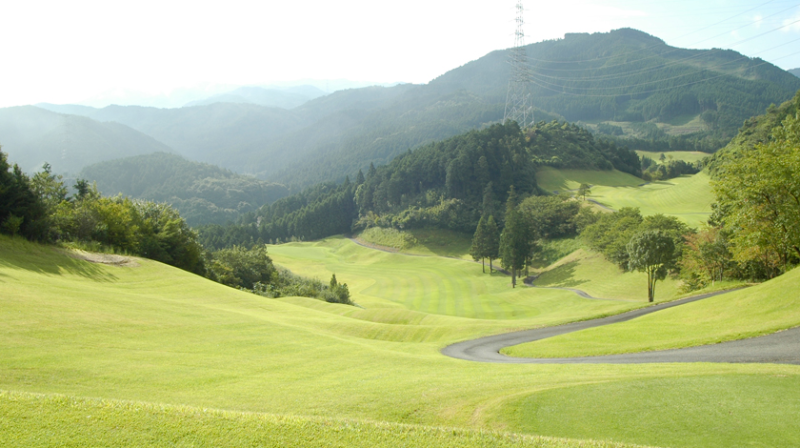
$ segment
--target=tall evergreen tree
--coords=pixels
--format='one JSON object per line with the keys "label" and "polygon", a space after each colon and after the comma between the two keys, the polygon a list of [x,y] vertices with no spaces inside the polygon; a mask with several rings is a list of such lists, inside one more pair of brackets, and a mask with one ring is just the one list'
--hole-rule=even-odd
{"label": "tall evergreen tree", "polygon": [[500,256],[503,267],[510,270],[512,274],[512,287],[516,287],[516,279],[518,271],[525,267],[526,262],[532,249],[530,232],[529,227],[525,221],[523,215],[517,210],[516,203],[516,194],[512,185],[506,205],[505,226],[500,239]]}
{"label": "tall evergreen tree", "polygon": [[359,185],[363,184],[365,181],[365,177],[361,169],[359,169],[356,179],[356,184]]}
{"label": "tall evergreen tree", "polygon": [[486,221],[482,215],[479,221],[477,228],[472,240],[472,245],[470,249],[470,254],[475,261],[481,260],[482,263],[483,273],[485,273],[485,260],[488,249],[487,245],[488,239]]}
{"label": "tall evergreen tree", "polygon": [[490,273],[492,273],[493,267],[491,262],[499,257],[500,243],[500,233],[494,217],[493,215],[489,215],[489,218],[487,222],[485,231],[486,237],[486,253],[483,255],[489,259],[490,269]]}

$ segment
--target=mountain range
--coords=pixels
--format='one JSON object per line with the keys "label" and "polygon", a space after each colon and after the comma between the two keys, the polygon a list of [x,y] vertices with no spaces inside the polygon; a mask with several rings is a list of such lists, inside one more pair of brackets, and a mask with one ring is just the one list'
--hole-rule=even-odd
{"label": "mountain range", "polygon": [[[325,181],[340,181],[373,164],[384,164],[413,148],[502,121],[510,71],[508,50],[498,50],[446,73],[424,85],[406,84],[345,90],[321,96],[290,109],[237,102],[223,102],[172,109],[132,106],[110,106],[100,109],[82,107],[40,105],[56,112],[82,115],[100,123],[116,122],[148,136],[192,160],[210,163],[297,188]],[[721,146],[735,135],[744,120],[790,98],[800,87],[799,78],[759,59],[753,59],[729,50],[688,50],[667,46],[662,40],[634,29],[621,29],[606,33],[568,34],[562,39],[541,42],[527,46],[534,118],[538,121],[561,120],[579,122],[593,131],[603,122],[621,128],[621,139],[637,135],[643,123],[664,134],[683,135],[698,140],[713,138]],[[0,140],[14,160],[15,147],[0,133]],[[153,152],[144,145],[139,153]]]}

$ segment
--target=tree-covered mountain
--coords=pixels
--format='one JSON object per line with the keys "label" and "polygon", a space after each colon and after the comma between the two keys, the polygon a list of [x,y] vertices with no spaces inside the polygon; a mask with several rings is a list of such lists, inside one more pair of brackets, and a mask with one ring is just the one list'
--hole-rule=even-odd
{"label": "tree-covered mountain", "polygon": [[11,162],[17,164],[26,172],[36,171],[47,161],[55,172],[64,173],[76,173],[84,166],[106,160],[134,155],[158,152],[174,152],[169,147],[150,136],[122,124],[111,122],[100,122],[81,116],[60,114],[32,106],[19,106],[0,109],[0,144],[8,155]]}
{"label": "tree-covered mountain", "polygon": [[156,153],[97,163],[85,168],[80,172],[80,177],[97,183],[98,188],[105,196],[120,194],[131,197],[169,203],[177,209],[190,226],[214,223],[220,224],[236,220],[240,214],[251,211],[285,196],[290,192],[286,187],[247,176],[236,174],[228,170],[212,165],[189,161],[177,155],[164,153]]}
{"label": "tree-covered mountain", "polygon": [[792,69],[788,70],[788,72],[796,76],[800,77],[800,68],[794,68],[796,69]]}
{"label": "tree-covered mountain", "polygon": [[286,109],[292,109],[301,105],[308,101],[325,95],[325,92],[313,86],[296,86],[283,89],[268,88],[253,86],[243,86],[223,94],[214,95],[204,99],[189,102],[184,107],[207,105],[220,102],[254,104],[269,107],[274,107]]}
{"label": "tree-covered mountain", "polygon": [[[509,50],[499,50],[454,69],[424,85],[404,85],[346,90],[312,100],[293,110],[271,109],[249,104],[217,104],[178,109],[164,109],[111,106],[88,114],[96,120],[120,122],[156,138],[191,159],[215,164],[300,188],[328,180],[339,181],[372,164],[384,164],[407,150],[471,130],[483,128],[502,120],[509,73]],[[568,34],[564,38],[536,43],[526,47],[531,72],[531,95],[535,120],[563,119],[583,122],[596,131],[602,122],[618,127],[626,144],[636,149],[688,148],[715,151],[733,137],[744,120],[790,98],[800,87],[800,79],[760,59],[752,59],[730,50],[686,50],[668,46],[662,40],[633,29],[621,29],[606,33]]]}
{"label": "tree-covered mountain", "polygon": [[316,239],[374,225],[399,228],[436,227],[469,232],[473,232],[481,214],[487,207],[499,211],[512,185],[521,196],[540,194],[535,177],[535,166],[546,165],[569,168],[602,169],[616,169],[640,175],[639,158],[634,152],[606,140],[597,140],[590,132],[576,125],[555,121],[539,123],[522,131],[514,121],[504,125],[496,124],[482,130],[469,132],[405,152],[387,164],[377,168],[373,166],[341,184],[323,183],[277,201],[242,219],[237,225],[204,227],[200,230],[203,243],[209,248],[219,248],[237,244],[250,244],[260,240]]}

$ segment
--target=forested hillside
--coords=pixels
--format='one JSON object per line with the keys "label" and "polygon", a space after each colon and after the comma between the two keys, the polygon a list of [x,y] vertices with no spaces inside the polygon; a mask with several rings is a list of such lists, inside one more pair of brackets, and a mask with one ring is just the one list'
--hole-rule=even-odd
{"label": "forested hillside", "polygon": [[800,77],[800,68],[796,68],[794,69],[790,69],[789,72],[790,73],[796,76]]}
{"label": "forested hillside", "polygon": [[120,157],[157,152],[173,152],[171,148],[149,136],[124,125],[112,122],[102,123],[88,118],[71,115],[63,115],[32,106],[20,106],[0,109],[0,144],[8,155],[11,162],[17,164],[26,172],[33,172],[42,167],[45,162],[49,163],[55,172],[75,174],[86,165]]}
{"label": "forested hillside", "polygon": [[175,207],[190,226],[214,223],[221,224],[236,220],[241,213],[252,211],[287,195],[290,191],[284,186],[237,174],[217,166],[189,161],[180,156],[164,153],[146,155],[114,160],[92,165],[81,170],[80,177],[97,183],[98,189],[106,195],[122,194],[130,197],[168,203]]}
{"label": "forested hillside", "polygon": [[338,185],[330,183],[318,185],[264,207],[233,226],[211,226],[200,229],[201,239],[208,248],[219,248],[239,244],[294,239],[315,239],[372,226],[404,228],[435,227],[473,233],[482,212],[488,207],[499,211],[512,185],[522,197],[541,193],[535,179],[535,167],[544,165],[575,168],[620,170],[641,176],[638,155],[609,141],[595,139],[591,133],[575,125],[555,121],[549,123],[541,122],[523,132],[514,121],[507,125],[493,125],[481,131],[473,131],[409,151],[380,167],[371,166],[365,173],[359,171],[355,178]]}

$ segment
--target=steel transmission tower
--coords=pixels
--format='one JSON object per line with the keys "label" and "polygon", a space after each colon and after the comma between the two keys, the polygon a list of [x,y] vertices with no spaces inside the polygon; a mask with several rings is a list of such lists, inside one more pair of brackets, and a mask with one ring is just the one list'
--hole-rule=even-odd
{"label": "steel transmission tower", "polygon": [[516,7],[516,21],[515,44],[511,52],[511,75],[509,82],[504,117],[504,124],[511,120],[516,121],[522,129],[533,122],[533,112],[528,92],[529,76],[527,61],[527,56],[525,46],[523,13],[524,9],[522,0],[518,0]]}

